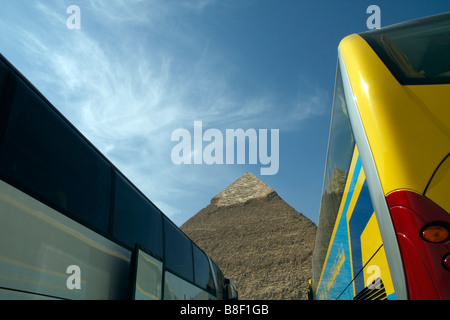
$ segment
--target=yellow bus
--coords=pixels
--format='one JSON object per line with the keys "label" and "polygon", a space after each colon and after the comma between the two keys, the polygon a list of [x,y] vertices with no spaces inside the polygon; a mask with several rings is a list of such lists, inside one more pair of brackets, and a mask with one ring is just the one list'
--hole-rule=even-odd
{"label": "yellow bus", "polygon": [[450,45],[450,12],[345,37],[339,45],[337,73],[318,227],[309,292],[311,299],[367,300],[372,299],[450,299]]}

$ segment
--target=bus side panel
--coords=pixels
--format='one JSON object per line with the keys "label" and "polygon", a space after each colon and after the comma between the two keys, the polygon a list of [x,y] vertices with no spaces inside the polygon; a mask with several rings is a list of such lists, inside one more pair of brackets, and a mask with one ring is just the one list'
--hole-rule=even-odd
{"label": "bus side panel", "polygon": [[[343,85],[348,108],[348,113],[356,143],[360,152],[361,161],[364,167],[368,188],[369,188],[373,206],[377,220],[378,229],[383,240],[383,246],[387,260],[389,264],[389,269],[395,289],[395,296],[398,300],[407,298],[406,287],[401,257],[396,237],[389,210],[387,206],[385,195],[382,188],[378,170],[375,164],[372,152],[372,146],[367,139],[366,131],[361,119],[360,111],[356,103],[356,98],[362,92],[354,93],[350,81],[346,66],[344,62],[345,51],[349,50],[346,46],[347,42],[343,40],[340,45],[338,57],[342,72]],[[355,79],[359,77],[359,73],[351,73]]]}
{"label": "bus side panel", "polygon": [[15,298],[19,292],[22,298],[26,298],[26,293],[36,294],[42,297],[70,299],[118,299],[129,298],[129,276],[130,252],[122,247],[103,237],[52,209],[0,180],[0,287],[6,290],[0,291],[0,298]]}
{"label": "bus side panel", "polygon": [[388,293],[390,299],[396,299],[389,270],[381,238],[364,172],[357,150],[356,148],[347,181],[346,190],[342,199],[336,225],[330,245],[322,277],[316,293],[317,299],[385,299]]}
{"label": "bus side panel", "polygon": [[[371,286],[375,289],[384,290],[384,293],[387,299],[392,300],[396,298],[387,260],[377,220],[375,213],[373,213],[364,230],[361,236],[361,240],[362,262],[364,266],[363,274],[364,276],[364,284]],[[375,280],[375,285],[371,283]]]}
{"label": "bus side panel", "polygon": [[353,271],[355,269],[353,285],[355,289],[355,299],[373,300],[378,299],[396,299],[391,276],[384,249],[376,216],[371,203],[370,198],[369,190],[365,181],[359,197],[357,205],[350,220],[350,234],[352,245]]}

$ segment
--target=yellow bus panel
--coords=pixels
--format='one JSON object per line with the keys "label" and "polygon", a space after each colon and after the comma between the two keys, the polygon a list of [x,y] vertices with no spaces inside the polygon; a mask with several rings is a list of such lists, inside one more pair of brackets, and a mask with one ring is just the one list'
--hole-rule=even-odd
{"label": "yellow bus panel", "polygon": [[441,106],[450,100],[450,85],[402,86],[395,78],[372,49],[359,35],[352,35],[343,39],[340,45],[341,52],[346,65],[354,95],[357,99],[359,111],[380,178],[383,190],[387,194],[398,189],[407,189],[422,194],[437,167],[450,151],[450,134],[449,121],[442,121],[450,118],[450,108]]}

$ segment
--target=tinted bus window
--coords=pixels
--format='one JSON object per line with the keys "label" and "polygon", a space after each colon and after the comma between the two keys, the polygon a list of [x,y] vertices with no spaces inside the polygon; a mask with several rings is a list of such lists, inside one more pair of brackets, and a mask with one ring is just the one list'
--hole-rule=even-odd
{"label": "tinted bus window", "polygon": [[4,90],[5,90],[6,81],[8,73],[8,68],[0,59],[0,96],[1,100],[0,101],[0,105],[3,104],[3,94],[5,94]]}
{"label": "tinted bus window", "polygon": [[426,24],[421,19],[398,25],[391,26],[362,33],[361,36],[363,37],[391,71],[400,83],[405,84],[439,84],[450,83],[450,60],[448,54],[450,50],[450,14],[446,13],[427,19]]}
{"label": "tinted bus window", "polygon": [[213,278],[208,259],[204,252],[203,252],[195,245],[193,245],[194,269],[195,283],[209,292],[215,295],[214,281]]}
{"label": "tinted bus window", "polygon": [[336,77],[336,82],[330,131],[330,139],[328,149],[321,203],[314,259],[313,265],[319,270],[313,270],[314,283],[318,283],[331,236],[339,209],[345,186],[352,157],[355,144],[348,116],[342,80],[339,66]]}
{"label": "tinted bus window", "polygon": [[19,78],[16,85],[4,138],[0,150],[0,173],[5,179],[58,210],[99,230],[107,231],[109,221],[111,169],[108,163],[54,110],[35,92]]}
{"label": "tinted bus window", "polygon": [[164,220],[165,256],[166,267],[172,271],[193,282],[193,271],[192,248],[191,241],[173,225],[170,221],[165,218]]}
{"label": "tinted bus window", "polygon": [[[8,87],[7,82],[9,71],[9,69],[6,64],[5,65],[1,59],[0,61],[0,143],[1,143],[7,120],[8,114],[8,108],[10,100],[11,93]],[[0,57],[1,58],[1,54]]]}
{"label": "tinted bus window", "polygon": [[162,220],[161,213],[143,196],[119,174],[117,174],[115,180],[114,214],[113,217],[113,235],[120,241],[133,248],[136,242],[143,246],[161,258],[163,253],[162,244]]}

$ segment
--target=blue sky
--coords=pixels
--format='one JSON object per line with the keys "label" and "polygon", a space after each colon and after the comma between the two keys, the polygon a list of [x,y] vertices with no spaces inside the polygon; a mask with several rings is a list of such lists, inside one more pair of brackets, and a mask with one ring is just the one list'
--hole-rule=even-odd
{"label": "blue sky", "polygon": [[[18,0],[0,0],[0,52],[20,70],[52,103],[165,213],[179,226],[209,203],[210,199],[246,172],[252,172],[275,190],[288,203],[316,223],[318,219],[331,111],[338,44],[345,35],[366,31],[367,10],[368,5],[378,5],[381,10],[381,26],[448,11],[450,7],[449,1],[397,1],[205,0],[103,0],[81,1],[52,0],[40,1]],[[225,135],[226,129],[279,129],[279,171],[274,175],[260,175],[261,163],[249,164],[177,165],[171,161],[171,150],[177,143],[170,140],[172,132],[181,127],[193,133],[194,121],[202,121],[203,129],[216,128]],[[71,14],[65,12],[70,5],[78,5],[81,13],[81,29],[67,29],[66,22]]]}

